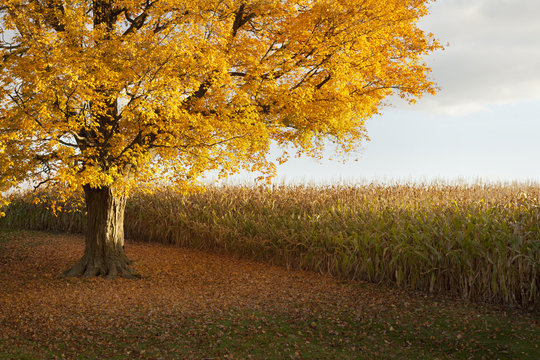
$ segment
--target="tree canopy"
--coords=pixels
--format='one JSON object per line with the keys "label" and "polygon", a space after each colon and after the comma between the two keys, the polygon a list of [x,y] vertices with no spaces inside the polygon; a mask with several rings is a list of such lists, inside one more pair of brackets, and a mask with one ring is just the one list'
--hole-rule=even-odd
{"label": "tree canopy", "polygon": [[243,169],[272,174],[275,166],[267,159],[270,143],[293,147],[304,153],[317,156],[328,138],[346,153],[366,139],[365,120],[380,111],[385,97],[396,94],[411,101],[436,90],[422,56],[441,47],[437,41],[418,27],[418,20],[428,13],[428,0],[5,0],[0,0],[0,191],[26,180],[66,184],[73,188],[111,186],[128,190],[160,179],[188,188],[206,171],[216,169],[227,174]]}

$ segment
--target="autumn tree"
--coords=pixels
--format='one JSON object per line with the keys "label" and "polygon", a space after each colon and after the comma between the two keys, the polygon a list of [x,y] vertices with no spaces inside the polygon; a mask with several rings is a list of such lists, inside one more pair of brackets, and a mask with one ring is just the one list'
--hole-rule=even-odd
{"label": "autumn tree", "polygon": [[127,195],[137,187],[164,180],[180,189],[188,189],[206,171],[219,169],[224,176],[244,168],[271,176],[275,166],[266,159],[271,142],[316,156],[326,143],[334,142],[345,154],[366,138],[364,121],[379,112],[386,96],[397,94],[411,102],[434,89],[422,56],[440,47],[433,35],[424,33],[418,26],[418,20],[428,13],[429,0],[12,0],[0,0],[0,190],[5,190],[21,182],[31,180],[36,184],[61,185],[70,189],[84,189],[88,221],[85,252],[80,262],[65,272],[65,276],[132,275],[124,252],[123,217]]}

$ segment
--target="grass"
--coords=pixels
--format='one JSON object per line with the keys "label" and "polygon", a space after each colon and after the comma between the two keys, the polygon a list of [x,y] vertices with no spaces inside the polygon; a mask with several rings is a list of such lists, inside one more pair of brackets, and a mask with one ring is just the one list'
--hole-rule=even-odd
{"label": "grass", "polygon": [[[222,252],[282,265],[291,268],[306,269],[343,278],[390,284],[404,288],[461,297],[473,301],[516,306],[537,311],[540,303],[540,188],[536,185],[431,185],[301,186],[249,187],[244,186],[210,187],[206,192],[183,196],[163,189],[152,195],[135,194],[127,205],[125,230],[127,236],[141,240]],[[70,211],[78,206],[70,203],[60,204],[65,211],[53,216],[45,203],[33,204],[27,194],[14,199],[2,222],[4,227],[84,232],[84,214]]]}
{"label": "grass", "polygon": [[[230,312],[231,313],[179,320],[165,319],[153,324],[139,322],[115,332],[99,332],[81,340],[70,337],[57,340],[50,338],[48,343],[38,348],[33,344],[23,341],[18,343],[19,348],[11,353],[9,346],[4,345],[0,359],[70,358],[85,359],[105,358],[110,359],[140,358],[147,359],[373,359],[527,359],[536,360],[540,354],[540,350],[533,340],[539,340],[538,329],[526,324],[505,324],[489,315],[466,325],[456,323],[452,315],[439,318],[429,326],[425,325],[420,331],[414,327],[419,324],[404,325],[393,320],[380,318],[359,319],[350,314],[324,313],[299,319],[284,313]],[[423,318],[437,317],[441,314],[435,309],[424,309]],[[79,340],[75,352],[71,346]]]}
{"label": "grass", "polygon": [[129,243],[127,248],[138,269],[146,275],[140,280],[72,279],[57,280],[53,275],[81,256],[84,246],[83,237],[25,231],[0,234],[0,308],[0,359],[342,359],[540,359],[540,327],[537,315],[487,306],[481,306],[446,297],[433,296],[357,281],[343,281],[309,272],[289,270],[266,264],[159,244]]}

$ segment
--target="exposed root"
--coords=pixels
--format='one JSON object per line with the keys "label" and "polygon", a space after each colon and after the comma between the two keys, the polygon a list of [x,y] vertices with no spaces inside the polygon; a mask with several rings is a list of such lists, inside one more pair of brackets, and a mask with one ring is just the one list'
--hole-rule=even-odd
{"label": "exposed root", "polygon": [[128,260],[124,255],[122,258],[103,260],[105,259],[96,260],[89,259],[85,255],[79,262],[58,276],[61,278],[76,277],[87,278],[99,276],[103,276],[107,278],[114,278],[118,276],[131,279],[140,278],[140,275],[136,274],[133,269],[128,265],[133,262]]}

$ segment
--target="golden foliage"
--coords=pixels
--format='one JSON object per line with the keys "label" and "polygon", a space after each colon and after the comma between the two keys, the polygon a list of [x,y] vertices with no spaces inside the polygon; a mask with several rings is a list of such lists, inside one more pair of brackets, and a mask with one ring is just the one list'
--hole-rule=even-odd
{"label": "golden foliage", "polygon": [[275,166],[265,159],[271,142],[298,147],[299,151],[316,156],[323,147],[323,138],[331,138],[346,153],[365,138],[365,120],[379,111],[382,99],[395,93],[411,101],[435,89],[421,56],[441,47],[434,38],[417,27],[418,19],[427,14],[428,0],[372,0],[280,1],[196,0],[116,1],[52,0],[47,1],[1,0],[0,10],[0,189],[7,189],[24,180],[67,184],[73,189],[85,184],[130,189],[161,179],[184,189],[190,188],[204,171],[219,169],[224,176],[243,168],[272,176]]}

